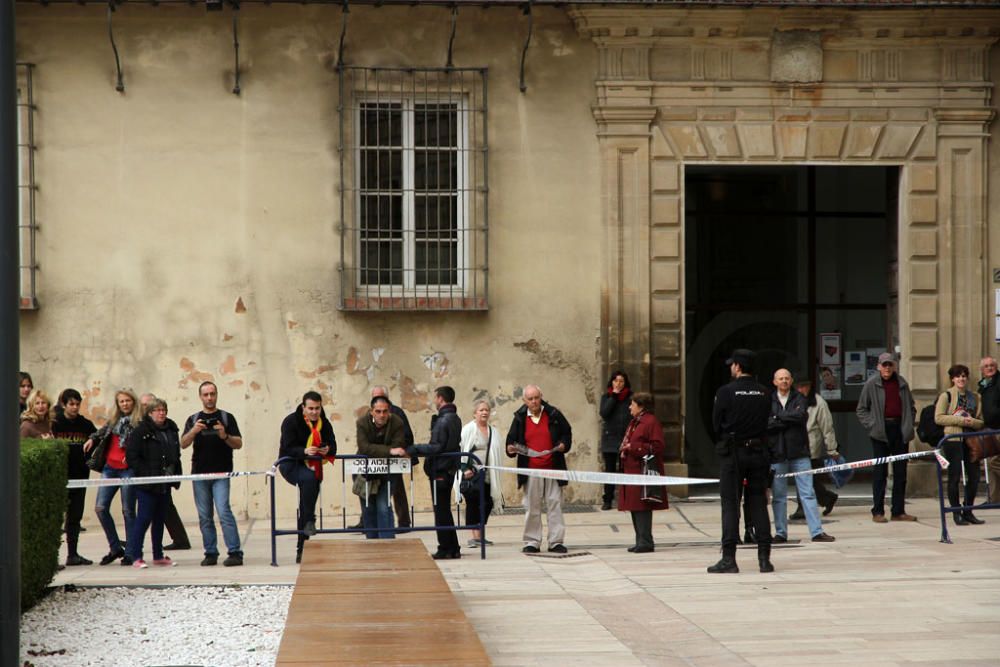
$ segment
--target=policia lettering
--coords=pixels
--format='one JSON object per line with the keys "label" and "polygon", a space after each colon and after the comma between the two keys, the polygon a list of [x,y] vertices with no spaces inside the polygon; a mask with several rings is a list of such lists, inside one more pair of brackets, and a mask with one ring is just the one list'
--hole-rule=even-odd
{"label": "policia lettering", "polygon": [[771,530],[766,504],[766,491],[771,482],[770,456],[767,444],[766,429],[770,412],[770,400],[767,390],[753,379],[755,353],[746,349],[736,349],[725,363],[729,366],[733,381],[717,390],[713,412],[713,424],[717,437],[716,449],[720,462],[720,495],[722,503],[722,559],[706,569],[710,573],[735,573],[739,571],[735,558],[739,535],[739,507],[741,486],[747,497],[747,504],[757,538],[760,572],[773,572],[774,568],[770,561],[771,543]]}

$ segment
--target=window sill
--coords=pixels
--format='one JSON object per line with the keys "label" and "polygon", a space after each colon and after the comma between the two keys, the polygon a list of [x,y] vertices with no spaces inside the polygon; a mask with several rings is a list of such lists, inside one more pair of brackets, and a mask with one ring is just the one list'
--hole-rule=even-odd
{"label": "window sill", "polygon": [[484,311],[488,310],[487,298],[483,297],[444,296],[439,297],[360,297],[344,298],[340,310],[351,311],[374,311],[378,312],[393,311],[413,312],[430,311]]}

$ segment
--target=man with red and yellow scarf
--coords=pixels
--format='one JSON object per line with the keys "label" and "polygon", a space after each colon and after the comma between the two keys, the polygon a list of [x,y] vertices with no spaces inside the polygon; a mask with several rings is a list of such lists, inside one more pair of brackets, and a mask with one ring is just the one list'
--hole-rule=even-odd
{"label": "man with red and yellow scarf", "polygon": [[292,459],[279,464],[279,470],[284,479],[299,488],[299,505],[297,530],[301,531],[298,537],[296,563],[300,563],[304,541],[316,533],[315,520],[315,507],[323,477],[324,463],[332,464],[337,451],[335,434],[323,410],[321,394],[309,390],[304,394],[301,405],[282,421],[279,457]]}

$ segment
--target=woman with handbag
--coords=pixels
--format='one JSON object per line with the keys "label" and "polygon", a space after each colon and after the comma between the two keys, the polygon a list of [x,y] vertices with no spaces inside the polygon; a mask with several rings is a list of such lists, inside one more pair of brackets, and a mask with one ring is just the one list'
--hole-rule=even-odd
{"label": "woman with handbag", "polygon": [[[624,474],[664,474],[663,460],[665,449],[662,426],[653,413],[654,403],[652,394],[640,392],[632,395],[629,410],[632,417],[620,447],[621,469]],[[655,550],[652,532],[652,512],[669,508],[665,486],[653,486],[621,485],[619,489],[618,510],[631,512],[635,536],[635,545],[627,549],[630,553],[649,553]]]}
{"label": "woman with handbag", "polygon": [[[982,402],[979,394],[967,388],[970,371],[966,365],[956,364],[947,370],[952,386],[940,395],[936,403],[935,412],[935,423],[944,427],[945,435],[982,430],[984,425],[982,417]],[[958,507],[958,490],[962,467],[965,463],[966,483],[964,497],[964,506],[969,507],[973,505],[979,481],[979,464],[971,461],[968,448],[964,440],[951,440],[945,442],[943,447],[945,456],[949,462],[947,487],[950,507]],[[957,526],[986,523],[974,516],[971,510],[952,513]]]}
{"label": "woman with handbag", "polygon": [[[606,392],[601,398],[599,412],[603,422],[600,449],[605,473],[617,473],[620,454],[619,447],[631,420],[630,408],[631,386],[627,374],[622,370],[614,370],[608,380]],[[611,510],[616,488],[615,484],[604,484],[602,510]]]}
{"label": "woman with handbag", "polygon": [[[167,418],[167,403],[163,399],[155,398],[148,403],[146,416],[130,435],[126,442],[127,459],[135,477],[155,477],[181,474],[179,430],[175,422]],[[151,531],[153,565],[172,566],[176,564],[163,552],[163,537],[166,512],[170,502],[171,486],[179,489],[179,482],[156,484],[144,484],[137,487],[137,511],[131,535],[128,538],[128,551],[134,568],[148,568],[143,558],[143,546],[147,529]]]}
{"label": "woman with handbag", "polygon": [[[139,424],[142,417],[135,392],[130,389],[122,388],[115,393],[115,408],[109,421],[84,443],[83,449],[85,454],[94,451],[87,463],[91,469],[101,473],[101,478],[129,478],[133,474],[126,460],[125,448],[128,437]],[[122,511],[125,525],[126,542],[131,540],[131,530],[136,510],[135,487],[127,485],[99,487],[97,495],[95,511],[105,533],[109,546],[109,553],[102,557],[100,564],[107,565],[120,558],[123,566],[131,565],[132,561],[127,555],[109,511],[110,505],[120,488],[121,492]]]}
{"label": "woman with handbag", "polygon": [[[464,459],[458,474],[462,480],[458,484],[460,494],[466,503],[466,525],[479,524],[482,504],[485,524],[495,506],[503,507],[503,501],[499,471],[478,467],[469,459]],[[484,466],[501,460],[502,451],[499,432],[488,423],[492,408],[487,400],[480,400],[475,404],[474,419],[465,425],[462,430],[460,443],[461,451],[475,454]],[[471,547],[478,547],[483,538],[479,530],[472,529],[472,538],[467,544]],[[478,475],[486,475],[484,482],[484,498],[480,500],[478,479]],[[493,544],[488,540],[484,540],[487,545]]]}

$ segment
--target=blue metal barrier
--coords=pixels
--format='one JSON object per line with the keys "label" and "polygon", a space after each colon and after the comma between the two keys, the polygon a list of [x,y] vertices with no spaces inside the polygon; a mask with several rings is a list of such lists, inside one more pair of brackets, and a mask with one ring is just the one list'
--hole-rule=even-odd
{"label": "blue metal barrier", "polygon": [[[947,527],[946,514],[985,509],[1000,509],[1000,504],[987,502],[977,505],[970,506],[960,505],[953,507],[945,506],[945,493],[943,479],[943,469],[939,460],[935,457],[939,495],[940,516],[942,532],[940,542],[952,544]],[[1000,430],[980,431],[947,435],[940,440],[937,445],[943,456],[945,443],[963,440],[973,436],[990,435],[1000,437]],[[1000,482],[1000,480],[988,480],[987,493],[987,500],[990,485]],[[974,465],[986,464],[988,458],[984,458]],[[958,465],[962,465],[963,457]]]}
{"label": "blue metal barrier", "polygon": [[[300,462],[304,460],[292,457],[281,457],[272,464],[276,474],[271,478],[270,502],[271,544],[272,566],[277,566],[276,549],[277,537],[285,535],[305,535],[304,531],[298,530],[278,529],[276,525],[276,495],[275,486],[277,479],[281,474],[278,468],[281,464],[290,461]],[[480,531],[480,542],[481,560],[486,558],[486,527],[485,502],[480,502],[480,523],[471,525],[464,525],[458,520],[454,526],[414,526],[401,528],[397,526],[390,530],[394,533],[439,530],[465,530],[474,529]],[[329,528],[322,527],[322,508],[320,508],[318,534],[330,534],[364,532],[389,532],[375,527],[351,528],[346,527],[346,499],[342,511],[342,528]],[[436,455],[440,457],[469,458],[474,465],[483,465],[479,458],[470,452],[449,452]],[[371,457],[358,454],[339,454],[332,458],[336,460],[367,459]],[[480,498],[485,498],[485,472],[477,476]],[[413,506],[413,470],[411,466],[410,477],[410,502],[411,524],[414,517]],[[341,474],[346,496],[346,475],[345,466],[341,465]],[[314,456],[307,456],[306,459],[323,461],[330,457]]]}

